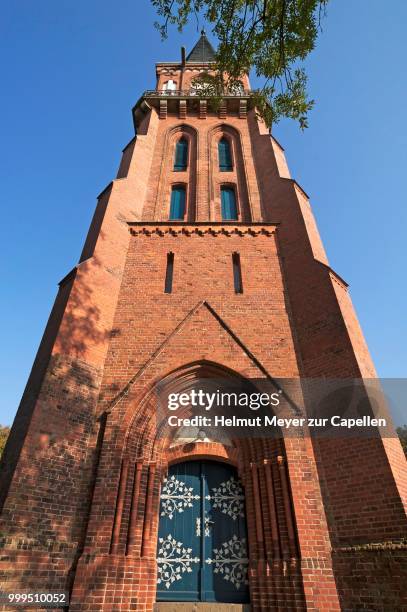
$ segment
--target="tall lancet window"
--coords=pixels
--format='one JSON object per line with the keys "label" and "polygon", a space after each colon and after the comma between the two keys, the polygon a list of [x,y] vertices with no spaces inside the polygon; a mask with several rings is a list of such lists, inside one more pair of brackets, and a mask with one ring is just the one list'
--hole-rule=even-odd
{"label": "tall lancet window", "polygon": [[243,293],[242,276],[241,270],[240,257],[239,253],[234,252],[232,255],[233,272],[234,284],[235,293]]}
{"label": "tall lancet window", "polygon": [[186,194],[185,187],[181,185],[182,186],[174,186],[171,193],[170,216],[170,220],[183,220],[185,215]]}
{"label": "tall lancet window", "polygon": [[219,166],[220,171],[233,171],[231,150],[229,141],[225,138],[222,138],[219,142],[218,146]]}
{"label": "tall lancet window", "polygon": [[165,280],[164,291],[166,293],[172,293],[173,278],[174,262],[174,253],[171,252],[167,254],[167,263]]}
{"label": "tall lancet window", "polygon": [[188,157],[188,143],[185,138],[181,138],[176,144],[175,153],[174,167],[174,171],[184,171],[187,169]]}
{"label": "tall lancet window", "polygon": [[235,190],[231,187],[221,187],[221,202],[222,220],[237,220],[238,217],[237,212],[237,207],[236,203]]}

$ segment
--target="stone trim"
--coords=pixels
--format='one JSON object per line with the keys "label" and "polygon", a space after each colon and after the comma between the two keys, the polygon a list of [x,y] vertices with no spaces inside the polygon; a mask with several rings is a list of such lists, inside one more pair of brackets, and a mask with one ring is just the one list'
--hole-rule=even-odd
{"label": "stone trim", "polygon": [[292,182],[290,183],[299,190],[308,201],[310,198],[308,194],[306,192],[296,180],[292,178],[286,177],[280,177],[279,176],[280,180]]}
{"label": "stone trim", "polygon": [[280,149],[280,150],[284,152],[285,150],[283,146],[281,144],[270,131],[270,136],[273,141]]}
{"label": "stone trim", "polygon": [[349,285],[346,281],[327,264],[317,259],[314,260],[323,267],[329,272],[330,276],[334,282],[336,282],[346,290],[348,289]]}
{"label": "stone trim", "polygon": [[76,265],[58,282],[58,286],[61,288],[62,287],[76,276],[78,269],[78,265]]}
{"label": "stone trim", "polygon": [[[99,200],[111,189],[113,188],[113,185],[114,181],[110,181],[110,183],[97,195],[96,199]],[[113,179],[116,180],[118,179]]]}
{"label": "stone trim", "polygon": [[136,136],[133,136],[130,141],[126,144],[122,150],[122,153],[124,153],[128,147],[136,141]]}

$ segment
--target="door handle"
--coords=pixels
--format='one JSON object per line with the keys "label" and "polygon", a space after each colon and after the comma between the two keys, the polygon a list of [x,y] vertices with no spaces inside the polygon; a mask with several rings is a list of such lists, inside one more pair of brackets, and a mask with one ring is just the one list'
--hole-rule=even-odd
{"label": "door handle", "polygon": [[214,523],[214,522],[209,516],[205,515],[204,522],[204,533],[206,537],[210,536],[211,534],[211,527]]}

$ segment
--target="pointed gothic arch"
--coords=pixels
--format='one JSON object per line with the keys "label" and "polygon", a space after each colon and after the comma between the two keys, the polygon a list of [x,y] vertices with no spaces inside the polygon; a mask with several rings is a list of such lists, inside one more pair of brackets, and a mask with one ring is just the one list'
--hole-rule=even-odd
{"label": "pointed gothic arch", "polygon": [[[286,563],[290,558],[292,564],[299,555],[285,448],[283,435],[268,439],[235,438],[227,445],[215,440],[171,445],[175,433],[169,433],[165,413],[159,405],[160,399],[174,392],[180,393],[191,389],[204,379],[212,381],[212,377],[219,376],[229,390],[236,384],[241,388],[242,382],[248,385],[246,389],[256,389],[255,382],[245,379],[244,375],[221,364],[205,360],[200,360],[174,369],[153,382],[135,409],[125,437],[121,439],[122,457],[117,475],[118,483],[117,495],[111,498],[115,503],[114,508],[105,507],[104,514],[112,517],[109,554],[124,554],[154,561],[150,568],[152,575],[158,575],[155,561],[159,523],[160,491],[169,467],[183,461],[197,460],[206,461],[214,460],[235,466],[246,491],[247,513],[248,520],[247,527],[250,563],[256,565],[260,560],[273,555],[276,563]],[[178,415],[185,417],[191,414],[191,406],[184,406]],[[301,580],[297,570],[299,566],[297,561],[292,565],[296,581]],[[250,576],[251,589],[256,589],[256,577]],[[265,525],[272,525],[272,530],[265,530]],[[115,446],[121,442],[116,438]],[[104,464],[105,471],[110,468]]]}
{"label": "pointed gothic arch", "polygon": [[[198,183],[199,179],[197,170],[198,150],[198,130],[190,124],[180,123],[168,129],[165,135],[162,162],[157,190],[154,216],[156,221],[165,221],[170,219],[171,193],[174,186],[179,183],[184,183],[186,187],[186,209],[183,221],[194,222],[196,218]],[[185,143],[181,154],[179,147],[179,143]]]}
{"label": "pointed gothic arch", "polygon": [[[208,130],[208,143],[210,163],[209,172],[210,216],[212,220],[222,220],[221,203],[221,186],[225,181],[226,175],[228,183],[233,184],[236,196],[237,208],[239,212],[238,221],[251,222],[253,218],[248,181],[241,134],[239,130],[233,126],[226,123],[221,123]],[[224,159],[219,158],[222,153],[220,146],[223,141],[228,144],[228,153],[223,154]]]}

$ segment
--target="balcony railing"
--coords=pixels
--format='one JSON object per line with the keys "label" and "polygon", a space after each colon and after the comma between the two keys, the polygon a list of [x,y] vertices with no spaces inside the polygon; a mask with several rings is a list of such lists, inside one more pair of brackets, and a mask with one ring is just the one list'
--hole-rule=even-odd
{"label": "balcony railing", "polygon": [[[143,95],[143,97],[207,97],[211,97],[214,95],[202,89],[201,90],[193,89],[189,89],[187,90],[146,90]],[[233,97],[237,98],[242,97],[248,97],[253,93],[249,90],[242,90],[241,91],[225,92],[221,97]]]}

